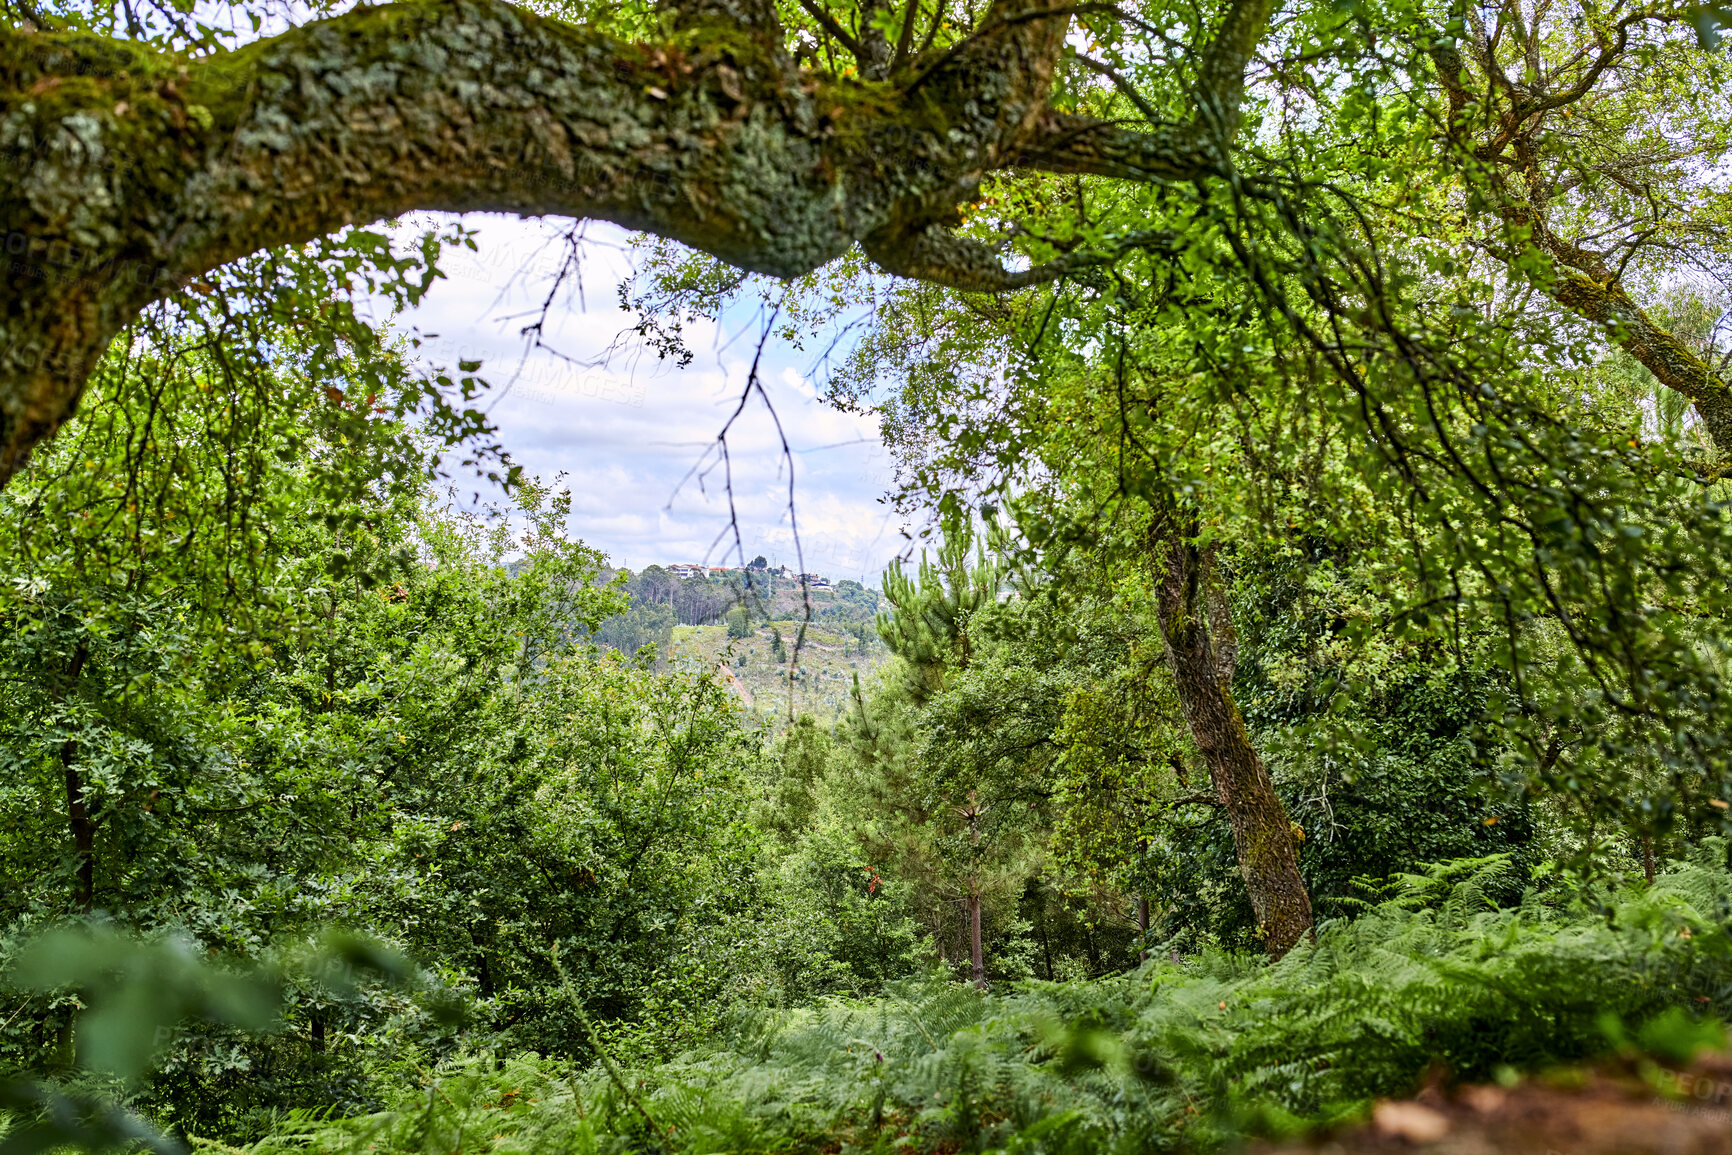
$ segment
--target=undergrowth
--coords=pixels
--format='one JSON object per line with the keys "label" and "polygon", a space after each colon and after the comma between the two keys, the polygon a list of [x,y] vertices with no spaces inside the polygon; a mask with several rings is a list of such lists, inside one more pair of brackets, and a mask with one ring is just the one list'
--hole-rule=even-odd
{"label": "undergrowth", "polygon": [[706,1046],[653,1068],[581,1070],[536,1057],[474,1054],[407,1078],[390,1111],[349,1119],[289,1118],[253,1152],[499,1153],[643,1151],[706,1153],[779,1150],[1108,1153],[1214,1148],[1247,1131],[1282,1134],[1355,1118],[1372,1098],[1406,1093],[1430,1075],[1476,1081],[1576,1060],[1604,1050],[1626,1025],[1669,1019],[1713,1020],[1732,1010],[1732,880],[1718,844],[1694,864],[1676,864],[1651,887],[1548,902],[1531,893],[1516,908],[1496,909],[1487,897],[1508,880],[1502,857],[1451,863],[1393,881],[1357,918],[1333,922],[1278,964],[1220,954],[1153,962],[1124,978],[1087,983],[1030,983],[987,997],[949,982],[908,983],[870,1001],[833,1001],[791,1012],[737,1019]]}

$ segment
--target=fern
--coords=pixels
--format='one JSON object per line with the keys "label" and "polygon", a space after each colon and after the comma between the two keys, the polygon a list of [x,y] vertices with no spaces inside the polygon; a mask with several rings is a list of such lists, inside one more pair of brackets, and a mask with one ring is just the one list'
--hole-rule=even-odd
{"label": "fern", "polygon": [[1509,861],[1502,857],[1459,861],[1395,879],[1359,919],[1335,922],[1277,964],[1217,952],[1089,984],[1031,983],[994,997],[939,980],[904,984],[871,1001],[834,1000],[794,1011],[739,1016],[704,1046],[662,1066],[626,1071],[644,1111],[637,1111],[600,1070],[579,1071],[545,1060],[469,1055],[404,1091],[392,1110],[362,1119],[292,1121],[256,1149],[258,1155],[292,1151],[432,1155],[481,1148],[504,1155],[655,1150],[688,1153],[829,1149],[1124,1153],[1217,1147],[1248,1128],[1285,1133],[1352,1117],[1373,1097],[1404,1093],[1439,1064],[1460,1078],[1488,1078],[1501,1067],[1534,1068],[1587,1056],[1606,1046],[1606,1013],[1635,1024],[1661,1014],[1720,1015],[1732,1008],[1732,876],[1722,866],[1724,847],[1599,905],[1529,894],[1514,908],[1496,909],[1488,896],[1508,887]]}

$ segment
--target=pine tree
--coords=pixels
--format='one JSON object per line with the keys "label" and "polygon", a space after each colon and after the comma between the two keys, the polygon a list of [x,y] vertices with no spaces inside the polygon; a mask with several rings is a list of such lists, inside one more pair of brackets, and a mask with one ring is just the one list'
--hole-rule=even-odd
{"label": "pine tree", "polygon": [[[911,678],[907,688],[916,701],[923,701],[941,687],[948,672],[967,668],[972,655],[968,621],[978,609],[996,600],[1004,578],[1002,566],[988,552],[989,541],[997,531],[989,531],[986,539],[979,539],[970,525],[955,520],[946,525],[936,564],[923,550],[916,580],[908,578],[899,559],[883,572],[884,596],[893,609],[877,613],[876,630],[890,649],[908,665]],[[969,565],[969,552],[976,552],[975,564]]]}
{"label": "pine tree", "polygon": [[[877,633],[905,664],[904,687],[910,699],[921,705],[944,686],[947,676],[967,668],[973,655],[969,623],[976,612],[997,600],[1005,574],[991,547],[999,532],[993,527],[983,538],[967,523],[957,519],[946,522],[936,564],[923,550],[917,580],[908,578],[898,560],[883,573],[885,597],[893,609],[877,614]],[[971,979],[978,988],[986,987],[981,922],[981,820],[984,808],[975,789],[969,788],[955,811],[966,822],[969,833],[969,866],[965,876],[966,932],[969,938]]]}

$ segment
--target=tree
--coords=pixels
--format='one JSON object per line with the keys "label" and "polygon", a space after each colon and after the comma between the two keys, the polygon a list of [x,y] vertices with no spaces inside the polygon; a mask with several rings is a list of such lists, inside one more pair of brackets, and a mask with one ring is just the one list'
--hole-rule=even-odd
{"label": "tree", "polygon": [[[893,561],[883,574],[884,599],[892,608],[876,616],[877,635],[905,663],[910,674],[909,695],[918,701],[941,686],[952,670],[966,669],[974,655],[969,636],[969,619],[979,610],[997,599],[1003,578],[997,559],[988,555],[988,546],[968,524],[953,520],[946,525],[936,561],[923,552],[915,578],[905,574],[900,560]],[[971,563],[970,552],[978,547],[978,554]]]}
{"label": "tree", "polygon": [[[1106,535],[1144,557],[1155,573],[1153,610],[1191,738],[1208,769],[1213,794],[1233,828],[1237,859],[1268,951],[1279,958],[1313,927],[1311,901],[1299,869],[1291,823],[1233,696],[1236,640],[1216,569],[1222,521],[1258,518],[1258,507],[1232,509],[1256,477],[1257,450],[1235,453],[1209,378],[1231,372],[1255,383],[1260,370],[1244,328],[1193,321],[1182,305],[1170,322],[1155,322],[1139,308],[1144,292],[1131,280],[1102,293],[1093,286],[1056,291],[1043,308],[990,310],[963,300],[932,316],[924,299],[909,303],[925,315],[910,324],[900,301],[888,313],[884,343],[862,349],[863,373],[876,376],[886,365],[893,381],[886,434],[905,459],[908,487],[941,504],[960,502],[957,490],[981,485],[987,504],[1015,492],[1024,531],[1047,553]],[[1019,358],[1019,340],[1041,343],[1055,317],[1060,330],[1093,334],[1094,357],[1048,346],[1020,361],[1027,378],[998,384],[1006,358]],[[1195,294],[1213,299],[1216,314],[1255,326],[1253,292],[1198,269]],[[1232,496],[1211,509],[1198,476],[1218,467]],[[1217,341],[1228,354],[1253,362],[1225,370],[1210,357]],[[949,441],[925,436],[924,429],[966,429]],[[1168,284],[1149,293],[1164,303],[1178,296]],[[1176,416],[1194,412],[1197,426]]]}
{"label": "tree", "polygon": [[1431,48],[1436,83],[1447,98],[1446,125],[1474,217],[1494,224],[1473,237],[1476,244],[1567,309],[1600,327],[1661,384],[1689,401],[1718,452],[1732,456],[1732,384],[1725,356],[1692,343],[1652,309],[1640,306],[1631,289],[1659,298],[1666,280],[1689,266],[1722,279],[1727,208],[1724,193],[1713,186],[1711,158],[1726,154],[1732,134],[1720,105],[1726,90],[1722,61],[1662,32],[1667,23],[1695,22],[1705,46],[1717,38],[1713,11],[1580,3],[1554,7],[1506,2],[1463,8]]}
{"label": "tree", "polygon": [[[892,288],[858,360],[833,385],[840,401],[866,405],[878,380],[894,382],[880,406],[910,503],[993,504],[1067,478],[1076,504],[1039,510],[1022,527],[1044,544],[1098,538],[1144,516],[1158,529],[1141,544],[1172,578],[1164,626],[1194,675],[1186,689],[1200,743],[1237,753],[1245,781],[1267,787],[1255,746],[1226,739],[1245,727],[1218,672],[1235,668],[1208,592],[1209,553],[1309,526],[1324,538],[1369,524],[1391,602],[1381,623],[1340,627],[1369,648],[1377,630],[1428,632],[1462,666],[1469,625],[1483,615],[1506,626],[1496,664],[1526,698],[1509,725],[1523,734],[1525,772],[1554,785],[1583,780],[1557,770],[1553,738],[1582,723],[1563,703],[1605,705],[1593,726],[1609,764],[1625,734],[1685,780],[1724,781],[1729,766],[1716,729],[1693,726],[1722,700],[1711,654],[1724,652],[1725,603],[1717,596],[1725,491],[1698,487],[1721,468],[1690,453],[1687,438],[1632,438],[1624,406],[1608,406],[1602,338],[1542,297],[1573,283],[1542,249],[1520,203],[1559,169],[1557,197],[1589,198],[1587,209],[1557,201],[1552,229],[1571,246],[1606,247],[1634,205],[1643,223],[1595,275],[1614,292],[1666,302],[1668,278],[1711,263],[1724,198],[1692,157],[1725,155],[1724,119],[1706,108],[1725,97],[1724,68],[1673,26],[1695,10],[1636,9],[1613,17],[1540,9],[1547,31],[1518,53],[1524,8],[1499,7],[1504,82],[1489,75],[1452,114],[1433,56],[1442,39],[1429,13],[1407,26],[1395,5],[1354,16],[1355,48],[1311,28],[1273,54],[1270,87],[1247,94],[1273,167],[1238,157],[1246,183],[1278,178],[1291,197],[1279,205],[1247,193],[1026,180],[992,187],[1017,206],[1086,196],[1097,226],[1184,229],[1183,218],[1216,221],[1222,245],[1189,244],[1173,259],[1134,253],[1100,276],[1078,275],[1046,291],[991,300],[907,285]],[[1660,308],[1607,326],[1612,340],[1680,348],[1709,369],[1726,355],[1724,337],[1678,341],[1703,329],[1657,332]],[[1528,84],[1585,104],[1578,111],[1525,105]],[[1336,91],[1313,70],[1318,57],[1355,79]],[[1124,116],[1158,90],[1117,91]],[[1436,169],[1457,179],[1420,189],[1410,174]],[[1278,842],[1287,824],[1273,806],[1259,824]],[[1709,434],[1714,401],[1687,394]],[[1287,893],[1300,876],[1286,860],[1274,864]],[[1629,71],[1639,57],[1653,69],[1633,90]],[[1688,89],[1675,104],[1635,95]],[[1568,739],[1562,758],[1582,766]]]}
{"label": "tree", "polygon": [[649,604],[672,604],[673,585],[676,580],[667,570],[658,565],[652,565],[647,567],[633,578],[630,584],[636,599]]}
{"label": "tree", "polygon": [[1298,845],[1291,823],[1264,762],[1251,739],[1231,687],[1236,670],[1237,639],[1215,569],[1214,550],[1199,544],[1203,527],[1194,514],[1184,521],[1170,508],[1157,507],[1148,535],[1159,573],[1154,589],[1170,667],[1192,736],[1208,768],[1215,793],[1231,824],[1238,863],[1270,955],[1281,957],[1313,926],[1312,902],[1298,868]]}
{"label": "tree", "polygon": [[623,612],[605,620],[597,627],[593,636],[596,642],[628,655],[637,653],[642,647],[653,646],[664,655],[671,641],[676,619],[673,611],[664,605],[634,603]]}
{"label": "tree", "polygon": [[[878,634],[903,663],[906,674],[903,691],[914,703],[922,703],[943,688],[948,676],[968,668],[973,658],[969,621],[983,607],[994,603],[1002,580],[995,559],[988,558],[986,541],[979,541],[979,554],[971,567],[969,556],[978,542],[972,526],[954,521],[946,527],[936,564],[923,553],[917,580],[906,577],[898,560],[884,574],[885,599],[893,608],[877,617]],[[987,983],[982,936],[982,826],[986,816],[978,786],[941,781],[936,784],[949,809],[966,827],[964,886],[972,982],[983,990]]]}
{"label": "tree", "polygon": [[973,21],[936,4],[916,43],[917,5],[905,10],[892,37],[864,6],[851,33],[818,6],[787,13],[855,57],[851,67],[808,68],[790,47],[801,30],[764,0],[612,9],[582,24],[563,24],[496,0],[415,1],[354,9],[223,53],[173,36],[120,36],[117,18],[67,6],[0,33],[8,164],[0,175],[0,226],[23,245],[30,268],[0,287],[0,345],[8,390],[0,402],[0,477],[16,472],[29,449],[74,411],[83,382],[121,328],[144,307],[256,250],[298,244],[415,209],[486,210],[599,218],[676,239],[743,268],[790,278],[813,270],[858,244],[886,272],[993,291],[1039,283],[1106,258],[1146,237],[1115,238],[1029,269],[1009,269],[989,246],[956,233],[956,204],[974,201],[985,173],[1012,168],[1183,181],[1223,172],[1238,119],[1245,65],[1268,24],[1270,0],[1237,0],[1196,34],[1200,47],[1178,122],[1144,132],[1055,108],[1048,100],[1074,8],[1046,0],[1029,9],[1001,0]]}

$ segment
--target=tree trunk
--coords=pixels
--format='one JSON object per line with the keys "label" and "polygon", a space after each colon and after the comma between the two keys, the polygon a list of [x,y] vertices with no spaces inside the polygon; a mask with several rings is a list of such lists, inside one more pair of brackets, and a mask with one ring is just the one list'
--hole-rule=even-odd
{"label": "tree trunk", "polygon": [[978,824],[979,810],[976,792],[971,790],[969,796],[970,807],[968,813],[971,845],[976,861],[971,864],[968,897],[968,914],[972,981],[977,988],[984,990],[987,984],[984,967],[978,863],[978,852],[980,837]]}
{"label": "tree trunk", "polygon": [[75,875],[75,904],[80,911],[88,913],[92,909],[94,898],[94,844],[96,827],[90,816],[86,805],[81,777],[73,761],[77,745],[69,739],[62,747],[61,756],[64,768],[68,820],[77,864]]}
{"label": "tree trunk", "polygon": [[986,986],[982,942],[981,901],[978,889],[971,883],[968,899],[968,909],[972,982],[976,987],[984,990]]}
{"label": "tree trunk", "polygon": [[[1139,962],[1146,962],[1150,956],[1148,937],[1150,922],[1150,909],[1147,894],[1139,894],[1137,900],[1137,917],[1139,932]],[[1180,773],[1180,783],[1184,786],[1183,761],[1176,753],[1172,757],[1173,763]],[[1139,839],[1138,846],[1140,856],[1146,857],[1149,847],[1149,839]]]}
{"label": "tree trunk", "polygon": [[[87,913],[92,909],[94,900],[94,847],[97,824],[90,814],[80,773],[76,764],[77,741],[69,737],[62,744],[59,752],[64,774],[67,819],[76,862],[74,898],[75,904],[80,911]],[[63,708],[74,696],[82,668],[88,657],[88,642],[81,640],[75,650],[69,663],[58,699]]]}
{"label": "tree trunk", "polygon": [[489,936],[484,936],[479,926],[471,926],[470,933],[475,950],[476,964],[476,976],[480,995],[484,998],[492,998],[495,993],[495,982],[489,959]]}
{"label": "tree trunk", "polygon": [[[1194,520],[1160,512],[1149,537],[1160,571],[1156,586],[1161,625],[1176,686],[1194,740],[1206,761],[1218,799],[1229,815],[1240,868],[1270,957],[1281,958],[1313,925],[1312,904],[1298,869],[1296,843],[1288,816],[1252,743],[1230,689],[1236,648],[1224,598],[1210,595],[1212,560],[1190,542],[1198,532]],[[1220,647],[1211,642],[1210,618],[1215,619],[1222,634]]]}

